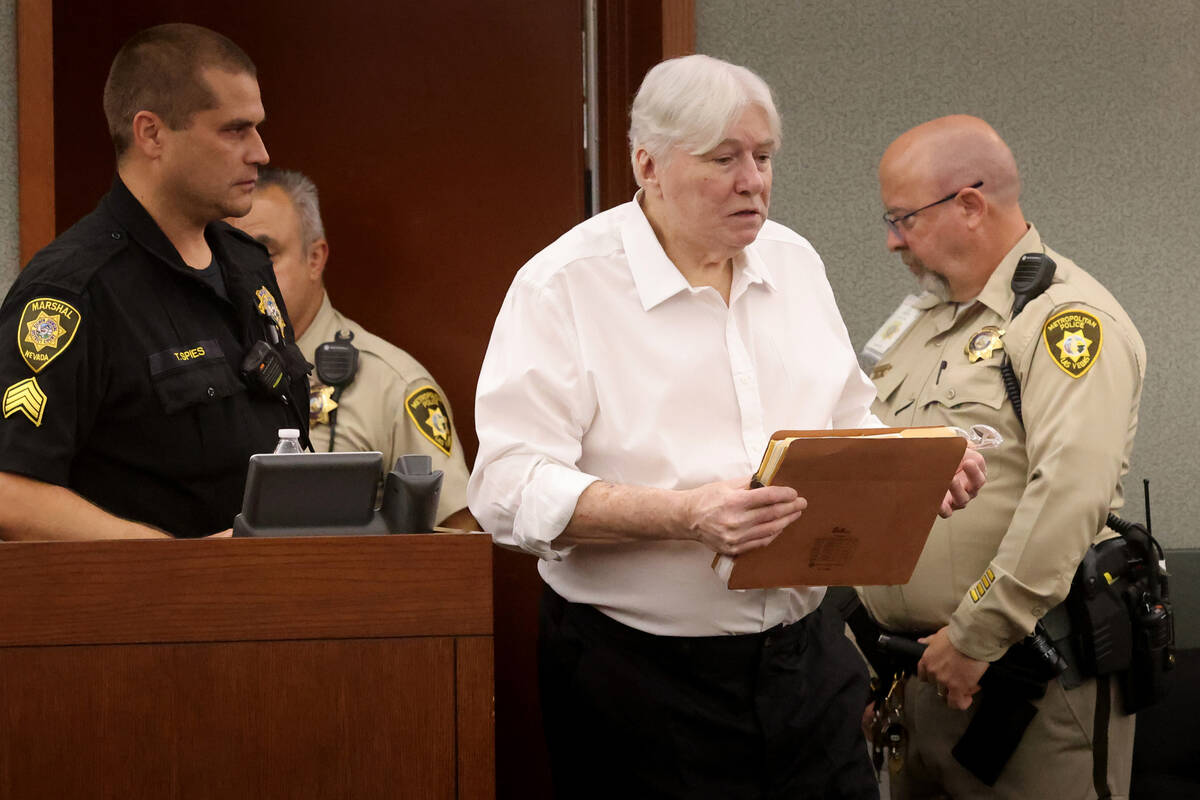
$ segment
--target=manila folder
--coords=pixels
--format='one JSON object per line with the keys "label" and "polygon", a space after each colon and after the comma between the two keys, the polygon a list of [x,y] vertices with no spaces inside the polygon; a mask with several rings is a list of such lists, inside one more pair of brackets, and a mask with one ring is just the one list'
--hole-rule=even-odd
{"label": "manila folder", "polygon": [[894,585],[908,582],[966,447],[966,441],[947,428],[817,430],[813,431],[778,431],[772,440],[792,439],[767,484],[791,486],[809,502],[806,510],[769,545],[733,557],[719,556],[712,565],[732,589],[768,588],[803,585]]}

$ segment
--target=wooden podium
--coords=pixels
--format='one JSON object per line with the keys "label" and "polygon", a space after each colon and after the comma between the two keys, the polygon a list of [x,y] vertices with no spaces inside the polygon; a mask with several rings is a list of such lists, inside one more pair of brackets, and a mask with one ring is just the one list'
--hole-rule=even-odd
{"label": "wooden podium", "polygon": [[154,798],[494,798],[492,544],[482,533],[402,536],[46,543],[0,543],[0,798]]}

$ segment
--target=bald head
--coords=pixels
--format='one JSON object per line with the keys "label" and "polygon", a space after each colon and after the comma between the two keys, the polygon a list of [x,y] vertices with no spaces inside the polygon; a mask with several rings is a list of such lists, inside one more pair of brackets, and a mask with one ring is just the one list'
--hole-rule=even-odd
{"label": "bald head", "polygon": [[880,170],[902,168],[917,180],[922,180],[932,193],[940,196],[979,181],[984,182],[984,191],[994,203],[1009,205],[1016,204],[1020,193],[1020,179],[1016,163],[1009,148],[992,127],[982,119],[966,115],[953,115],[932,120],[905,132],[890,145],[881,159]]}
{"label": "bald head", "polygon": [[[897,252],[926,289],[938,281],[944,288],[936,292],[957,302],[976,296],[993,270],[1028,229],[1019,205],[1021,185],[1017,165],[1009,148],[992,127],[981,119],[963,114],[934,119],[905,132],[886,149],[878,167],[881,193],[887,214],[904,222],[891,227],[887,247]],[[930,203],[934,206],[910,216]]]}

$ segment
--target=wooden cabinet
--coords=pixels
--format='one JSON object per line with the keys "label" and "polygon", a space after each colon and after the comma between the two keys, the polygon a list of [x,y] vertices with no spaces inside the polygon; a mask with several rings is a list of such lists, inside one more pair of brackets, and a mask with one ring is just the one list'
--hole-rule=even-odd
{"label": "wooden cabinet", "polygon": [[0,799],[34,798],[494,798],[492,543],[484,534],[439,534],[420,536],[0,544]]}

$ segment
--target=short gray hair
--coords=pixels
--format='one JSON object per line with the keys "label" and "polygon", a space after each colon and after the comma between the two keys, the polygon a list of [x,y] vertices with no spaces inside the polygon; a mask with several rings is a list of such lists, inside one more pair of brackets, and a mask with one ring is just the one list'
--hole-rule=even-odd
{"label": "short gray hair", "polygon": [[756,105],[764,110],[777,149],[781,140],[781,122],[771,91],[763,79],[749,69],[707,56],[697,54],[666,60],[653,67],[645,76],[632,105],[629,136],[631,149],[630,153],[636,174],[636,153],[643,148],[656,160],[665,161],[672,147],[678,146],[693,154],[701,154],[712,149],[722,141],[729,126],[735,122],[747,106]]}
{"label": "short gray hair", "polygon": [[324,237],[324,229],[320,211],[318,192],[314,182],[307,176],[297,171],[265,167],[259,170],[256,189],[260,191],[275,186],[283,190],[291,201],[299,216],[302,245],[306,250],[313,242]]}

